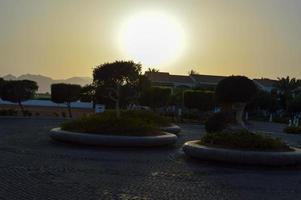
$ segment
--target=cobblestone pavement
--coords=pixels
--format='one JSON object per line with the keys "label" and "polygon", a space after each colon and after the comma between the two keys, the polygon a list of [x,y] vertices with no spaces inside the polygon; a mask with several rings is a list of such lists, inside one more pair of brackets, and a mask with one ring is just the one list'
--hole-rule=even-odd
{"label": "cobblestone pavement", "polygon": [[[197,199],[237,199],[241,200],[254,199],[301,199],[301,167],[280,168],[252,167],[199,161],[185,157],[180,146],[187,140],[197,139],[204,131],[202,126],[196,125],[182,125],[183,130],[178,143],[173,147],[165,147],[152,149],[148,148],[107,148],[67,145],[51,141],[46,133],[52,128],[58,126],[60,120],[32,119],[0,119],[0,200],[25,200],[29,199],[46,200],[65,200],[82,199],[86,200],[103,199]],[[291,138],[289,140],[300,146],[301,136],[296,136],[295,140]],[[254,124],[253,128],[257,126],[261,129],[265,129],[268,124]],[[274,127],[278,135],[282,134],[280,128]]]}

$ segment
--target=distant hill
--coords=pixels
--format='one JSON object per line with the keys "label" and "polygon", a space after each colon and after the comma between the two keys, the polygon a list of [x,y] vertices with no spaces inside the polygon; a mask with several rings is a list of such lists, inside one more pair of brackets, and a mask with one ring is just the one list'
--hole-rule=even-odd
{"label": "distant hill", "polygon": [[92,83],[92,78],[88,77],[73,77],[66,79],[64,79],[56,80],[46,76],[40,75],[27,74],[16,77],[16,76],[10,74],[2,77],[5,80],[25,80],[23,79],[35,81],[39,85],[39,89],[38,91],[39,93],[43,93],[50,92],[50,88],[51,84],[56,83],[61,83],[78,84],[82,86]]}

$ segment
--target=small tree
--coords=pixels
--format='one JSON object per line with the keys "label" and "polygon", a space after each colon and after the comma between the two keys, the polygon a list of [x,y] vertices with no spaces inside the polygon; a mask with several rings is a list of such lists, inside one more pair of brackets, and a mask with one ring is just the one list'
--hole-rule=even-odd
{"label": "small tree", "polygon": [[239,124],[243,127],[245,127],[245,125],[242,119],[244,110],[246,105],[246,103],[250,102],[255,95],[256,95],[257,89],[257,88],[254,82],[248,78],[244,76],[231,76],[229,77],[224,79],[219,82],[216,89],[216,98],[218,102],[222,104],[224,110],[230,107],[235,109],[236,113],[236,119]]}
{"label": "small tree", "polygon": [[[120,119],[120,102],[122,95],[121,93],[122,89],[126,90],[131,89],[135,89],[139,82],[139,78],[141,74],[141,64],[138,64],[131,61],[116,61],[112,63],[106,63],[98,66],[94,69],[93,74],[94,83],[96,86],[98,91],[102,91],[105,96],[110,98],[111,100],[115,102],[116,117]],[[131,96],[133,95],[128,95]]]}
{"label": "small tree", "polygon": [[200,111],[208,111],[213,109],[214,105],[214,94],[213,92],[195,91],[186,91],[184,94],[184,103],[185,107],[190,108],[194,108],[199,110]]}
{"label": "small tree", "polygon": [[38,86],[36,82],[28,80],[8,80],[10,81],[5,81],[2,87],[2,91],[1,98],[4,100],[9,101],[14,103],[18,103],[18,104],[24,114],[24,108],[22,104],[22,102],[28,100],[34,96],[36,91],[38,90]]}
{"label": "small tree", "polygon": [[59,83],[57,84],[52,84],[51,87],[51,100],[56,103],[64,103],[67,105],[70,119],[72,117],[71,108],[71,102],[74,102],[78,100],[80,96],[81,88],[81,86],[80,85],[72,84]]}

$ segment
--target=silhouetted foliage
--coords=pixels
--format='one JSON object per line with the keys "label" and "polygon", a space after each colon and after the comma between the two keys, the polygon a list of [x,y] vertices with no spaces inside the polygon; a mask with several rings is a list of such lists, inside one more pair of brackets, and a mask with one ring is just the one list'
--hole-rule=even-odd
{"label": "silhouetted foliage", "polygon": [[34,97],[35,93],[38,89],[38,86],[36,82],[28,80],[8,80],[10,81],[5,81],[2,87],[2,94],[1,98],[4,100],[9,101],[14,103],[18,103],[22,111],[23,112],[24,112],[24,108],[22,104],[22,102],[30,99]]}
{"label": "silhouetted foliage", "polygon": [[215,113],[210,117],[208,119],[205,124],[205,130],[209,133],[219,132],[225,129],[229,126],[229,124],[234,122],[235,120],[233,113],[229,112],[222,111],[222,112]]}
{"label": "silhouetted foliage", "polygon": [[188,75],[196,75],[200,74],[196,71],[192,69],[193,70],[188,71]]}
{"label": "silhouetted foliage", "polygon": [[219,132],[225,129],[229,126],[229,124],[233,122],[234,118],[232,113],[228,112],[219,112],[214,114],[210,117],[208,119],[205,123],[205,129],[207,133],[210,133]]}
{"label": "silhouetted foliage", "polygon": [[184,103],[185,107],[189,108],[193,108],[197,109],[201,111],[208,111],[213,109],[214,105],[214,93],[212,92],[194,91],[186,91],[184,94]]}
{"label": "silhouetted foliage", "polygon": [[230,76],[220,81],[217,86],[216,91],[216,97],[219,103],[242,103],[249,102],[255,95],[257,91],[257,88],[253,81],[248,78],[244,76]]}
{"label": "silhouetted foliage", "polygon": [[94,69],[93,74],[94,83],[97,88],[97,91],[101,91],[101,95],[99,92],[97,95],[103,98],[110,98],[115,103],[116,115],[119,119],[120,115],[120,105],[122,94],[128,94],[123,98],[127,99],[136,97],[137,93],[137,86],[139,83],[139,78],[141,75],[141,64],[138,64],[131,61],[116,61],[112,63],[106,63],[98,66]]}
{"label": "silhouetted foliage", "polygon": [[277,98],[275,94],[272,94],[268,92],[262,90],[258,90],[257,94],[256,95],[251,102],[247,105],[248,109],[248,110],[252,110],[256,109],[265,110],[270,112],[274,112],[276,111],[278,107]]}
{"label": "silhouetted foliage", "polygon": [[151,87],[150,89],[146,90],[144,90],[140,98],[140,102],[142,105],[149,106],[154,109],[158,108],[159,107],[167,106],[170,98],[171,93],[171,89],[169,88]]}
{"label": "silhouetted foliage", "polygon": [[0,78],[0,99],[2,95],[2,93],[3,87],[5,82],[3,78]]}
{"label": "silhouetted foliage", "polygon": [[257,92],[257,88],[254,82],[248,78],[244,76],[230,76],[220,81],[217,86],[216,91],[216,100],[224,106],[227,105],[231,105],[231,107],[235,106],[236,114],[236,119],[239,124],[243,127],[245,127],[245,125],[242,119],[243,114],[246,104],[247,103],[251,101],[255,96]]}
{"label": "silhouetted foliage", "polygon": [[153,68],[147,68],[149,69],[145,72],[159,72],[159,69]]}
{"label": "silhouetted foliage", "polygon": [[299,95],[297,96],[289,102],[288,103],[288,111],[291,113],[297,113],[301,112],[301,95]]}
{"label": "silhouetted foliage", "polygon": [[80,97],[80,101],[83,102],[91,102],[95,103],[95,86],[92,84],[88,84],[90,85],[86,85],[81,88]]}
{"label": "silhouetted foliage", "polygon": [[67,104],[69,115],[69,117],[72,117],[71,106],[71,102],[74,102],[80,99],[81,86],[79,85],[73,84],[59,83],[57,84],[52,84],[51,87],[51,100],[56,103],[63,103]]}
{"label": "silhouetted foliage", "polygon": [[275,86],[278,90],[279,92],[279,96],[281,104],[283,108],[284,109],[288,109],[288,105],[289,101],[291,101],[293,97],[292,98],[293,90],[294,90],[301,86],[301,80],[297,80],[296,78],[291,78],[288,76],[284,78],[278,78],[278,80]]}

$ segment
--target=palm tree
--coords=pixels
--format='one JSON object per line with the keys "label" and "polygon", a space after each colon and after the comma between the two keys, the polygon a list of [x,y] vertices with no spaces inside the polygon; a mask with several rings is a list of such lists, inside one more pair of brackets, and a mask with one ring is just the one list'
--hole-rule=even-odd
{"label": "palm tree", "polygon": [[148,68],[147,72],[153,72],[151,73],[158,72],[159,72],[159,69],[153,68]]}
{"label": "palm tree", "polygon": [[196,71],[192,69],[193,70],[188,71],[188,75],[196,75],[200,74]]}
{"label": "palm tree", "polygon": [[279,78],[275,86],[278,89],[280,97],[283,107],[283,108],[287,109],[288,103],[293,97],[293,91],[297,88],[301,86],[301,80],[299,80],[295,78],[290,78],[288,75],[287,77]]}

